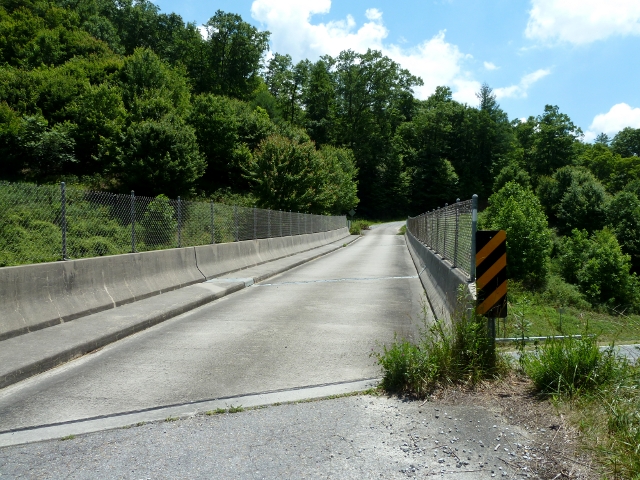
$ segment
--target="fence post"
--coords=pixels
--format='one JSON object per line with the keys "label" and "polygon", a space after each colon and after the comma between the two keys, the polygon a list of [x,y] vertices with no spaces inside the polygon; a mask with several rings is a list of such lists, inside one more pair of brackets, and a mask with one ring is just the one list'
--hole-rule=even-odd
{"label": "fence post", "polygon": [[283,235],[283,227],[282,222],[283,224],[283,218],[282,211],[280,208],[279,213],[280,211],[279,215],[280,231],[280,237],[284,236]]}
{"label": "fence post", "polygon": [[455,229],[454,250],[453,267],[455,268],[457,266],[458,248],[459,223],[459,203],[460,199],[457,197],[455,208]]}
{"label": "fence post", "polygon": [[134,190],[131,190],[131,199],[130,204],[131,210],[130,215],[131,213],[131,253],[136,253],[136,246],[135,223],[135,194]]}
{"label": "fence post", "polygon": [[237,209],[237,205],[234,205],[234,227],[235,241],[238,242],[239,240],[239,228],[238,221],[239,223]]}
{"label": "fence post", "polygon": [[292,236],[294,235],[293,230],[293,223],[292,212],[290,208],[289,213],[289,235]]}
{"label": "fence post", "polygon": [[446,252],[446,244],[448,233],[448,228],[447,230],[448,224],[448,203],[445,203],[445,207],[443,210],[444,216],[444,220],[443,249],[443,253],[442,255],[443,259],[447,259]]}
{"label": "fence post", "polygon": [[477,221],[478,195],[474,194],[472,197],[472,210],[471,241],[470,264],[470,280],[471,282],[475,281],[476,269],[475,255],[476,251],[476,243]]}
{"label": "fence post", "polygon": [[267,238],[271,238],[271,221],[270,214],[271,210],[269,209],[267,209],[267,231]]}
{"label": "fence post", "polygon": [[440,211],[440,207],[437,207],[436,215],[436,238],[434,244],[435,244],[435,248],[434,249],[436,253],[438,253],[439,247],[439,221],[440,217],[439,213]]}
{"label": "fence post", "polygon": [[62,260],[67,260],[67,246],[66,235],[67,231],[66,214],[66,186],[65,182],[61,182],[60,186],[61,188],[61,223],[62,245],[61,243],[62,251]]}
{"label": "fence post", "polygon": [[253,207],[253,217],[254,229],[253,239],[256,240],[257,238],[257,213],[255,205]]}
{"label": "fence post", "polygon": [[178,236],[178,248],[181,248],[181,225],[182,221],[181,202],[181,198],[179,195],[177,198],[177,215],[178,223],[177,227],[178,231],[177,230]]}
{"label": "fence post", "polygon": [[211,244],[215,244],[215,224],[214,222],[215,220],[214,203],[212,199],[210,202],[210,210],[211,216],[210,214],[211,220]]}

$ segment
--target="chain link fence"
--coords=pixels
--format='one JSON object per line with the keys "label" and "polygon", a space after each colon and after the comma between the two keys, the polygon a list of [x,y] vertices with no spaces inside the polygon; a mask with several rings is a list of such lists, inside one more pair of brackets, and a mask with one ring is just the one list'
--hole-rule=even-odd
{"label": "chain link fence", "polygon": [[474,280],[475,266],[472,262],[472,251],[476,245],[472,245],[474,236],[474,206],[477,215],[477,199],[463,201],[427,212],[415,217],[409,217],[407,221],[407,228],[419,241],[466,274],[470,280]]}
{"label": "chain link fence", "polygon": [[169,199],[163,196],[147,197],[96,192],[60,185],[37,185],[20,183],[0,183],[0,267],[81,258],[257,239],[324,232],[346,227],[345,216],[325,216],[228,205],[210,202]]}

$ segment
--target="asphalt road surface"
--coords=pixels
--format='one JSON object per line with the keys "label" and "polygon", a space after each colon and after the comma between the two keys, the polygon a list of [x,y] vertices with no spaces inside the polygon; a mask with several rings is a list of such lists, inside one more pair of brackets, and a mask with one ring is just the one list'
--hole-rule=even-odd
{"label": "asphalt road surface", "polygon": [[397,336],[411,338],[423,322],[423,290],[402,236],[396,234],[402,222],[380,225],[349,246],[120,341],[53,370],[6,388],[0,391],[0,432],[205,400],[338,382],[346,382],[377,377],[381,372],[369,352]]}

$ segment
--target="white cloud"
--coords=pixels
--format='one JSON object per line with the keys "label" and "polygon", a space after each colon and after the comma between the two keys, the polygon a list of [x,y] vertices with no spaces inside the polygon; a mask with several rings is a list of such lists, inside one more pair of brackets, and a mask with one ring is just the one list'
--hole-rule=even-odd
{"label": "white cloud", "polygon": [[344,20],[321,23],[311,23],[313,15],[330,13],[331,0],[318,0],[312,3],[295,0],[254,0],[251,11],[253,18],[262,23],[271,33],[271,47],[273,51],[290,54],[296,62],[306,58],[313,60],[324,54],[335,56],[347,48],[359,52],[365,52],[368,48],[379,50],[415,75],[423,78],[424,86],[415,88],[417,98],[426,98],[434,91],[436,86],[445,85],[452,87],[454,99],[472,104],[478,104],[475,94],[480,88],[480,83],[474,80],[463,68],[464,61],[473,57],[461,52],[457,46],[446,42],[445,31],[441,31],[432,38],[424,41],[417,46],[409,47],[384,42],[389,32],[383,23],[381,10],[373,8],[367,9],[365,14],[367,21],[358,28],[353,17],[349,15]]}
{"label": "white cloud", "polygon": [[312,24],[311,19],[312,15],[329,13],[332,0],[318,0],[314,2],[301,2],[297,0],[254,0],[251,9],[253,18],[264,24],[271,33],[271,47],[274,51],[290,54],[296,61],[306,58],[315,59],[324,54],[335,55],[344,50],[366,51],[368,48],[381,49],[383,39],[387,37],[388,31],[382,23],[382,13],[376,9],[370,9],[366,11],[368,21],[356,30],[356,21],[349,15],[343,20]]}
{"label": "white cloud", "polygon": [[382,19],[382,12],[376,8],[366,9],[365,14],[366,18],[372,21],[377,21]]}
{"label": "white cloud", "polygon": [[525,32],[526,37],[544,43],[567,42],[578,45],[585,44],[615,35],[640,35],[640,0],[531,0],[532,8],[529,13],[529,19]]}
{"label": "white cloud", "polygon": [[495,94],[497,99],[506,98],[527,98],[529,88],[538,81],[551,73],[549,69],[540,69],[532,73],[523,76],[519,84],[506,87],[496,88],[493,93]]}
{"label": "white cloud", "polygon": [[498,67],[494,64],[491,62],[489,62],[485,61],[484,64],[485,69],[490,71],[498,69],[500,67]]}
{"label": "white cloud", "polygon": [[605,133],[611,137],[626,127],[640,128],[640,108],[633,108],[625,103],[620,103],[615,105],[606,113],[596,115],[584,137],[586,141],[593,141],[599,133]]}

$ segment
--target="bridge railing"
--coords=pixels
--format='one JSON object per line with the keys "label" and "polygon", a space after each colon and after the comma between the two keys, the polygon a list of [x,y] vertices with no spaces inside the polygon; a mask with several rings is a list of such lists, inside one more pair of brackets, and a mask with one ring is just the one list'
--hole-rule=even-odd
{"label": "bridge railing", "polygon": [[465,201],[456,200],[456,203],[424,213],[415,217],[409,217],[407,221],[407,230],[422,243],[463,272],[471,280],[475,280],[475,264],[472,260],[475,247],[474,242],[477,217],[477,195],[473,199]]}
{"label": "bridge railing", "polygon": [[92,191],[64,185],[37,185],[21,183],[0,183],[0,267],[72,259],[248,240],[315,233],[335,230],[346,226],[346,216],[327,216],[229,205],[204,201],[188,201],[177,198],[136,196],[133,191],[128,195]]}

